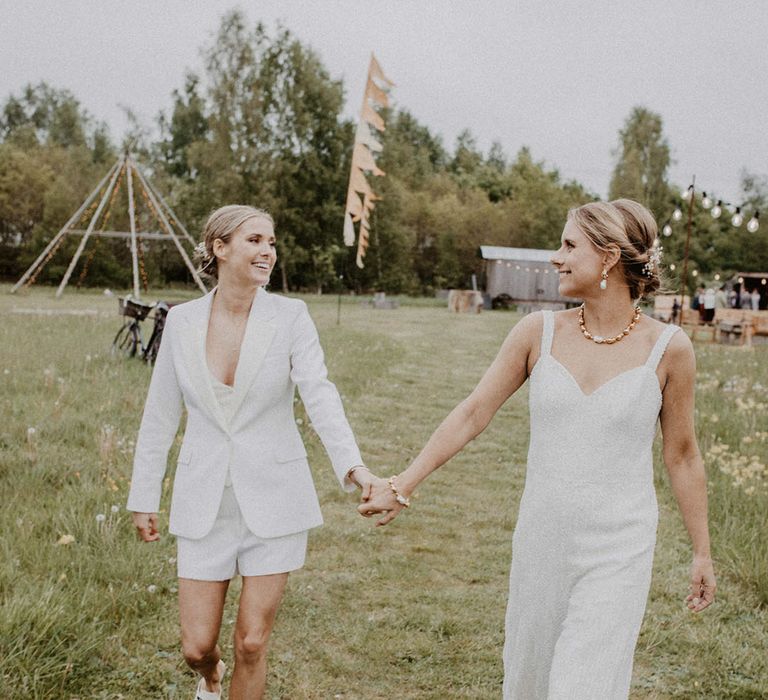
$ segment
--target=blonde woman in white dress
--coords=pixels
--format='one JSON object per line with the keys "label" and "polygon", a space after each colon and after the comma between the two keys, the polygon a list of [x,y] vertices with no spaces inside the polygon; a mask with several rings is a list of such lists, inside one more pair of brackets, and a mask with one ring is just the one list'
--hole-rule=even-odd
{"label": "blonde woman in white dress", "polygon": [[526,480],[514,536],[504,654],[504,700],[622,700],[628,697],[634,650],[645,609],[650,583],[658,513],[653,480],[652,447],[659,419],[663,438],[663,456],[673,491],[693,545],[686,605],[696,614],[713,603],[715,584],[708,532],[706,474],[694,432],[695,357],[690,339],[675,326],[667,326],[642,314],[635,301],[659,288],[659,256],[656,221],[644,207],[628,199],[605,203],[590,203],[569,212],[560,247],[551,260],[560,276],[559,293],[584,300],[581,309],[529,314],[511,330],[496,358],[473,392],[448,415],[410,466],[389,482],[376,482],[371,498],[358,507],[362,515],[385,514],[377,524],[389,524],[407,504],[417,485],[483,431],[502,404],[529,378],[531,432]]}
{"label": "blonde woman in white dress", "polygon": [[226,669],[217,643],[229,580],[239,572],[243,581],[234,635],[235,664],[228,696],[232,700],[259,700],[265,689],[267,645],[290,572],[304,565],[308,530],[323,523],[304,447],[293,414],[294,393],[297,386],[311,422],[322,441],[342,487],[348,491],[359,485],[367,497],[372,477],[364,466],[337,392],[327,375],[318,335],[304,302],[270,294],[265,289],[276,261],[274,224],[270,214],[252,207],[233,205],[215,211],[207,222],[199,252],[205,272],[219,280],[216,289],[201,298],[173,307],[168,316],[161,347],[153,372],[135,452],[134,468],[128,505],[140,537],[147,542],[158,540],[158,512],[168,453],[185,407],[188,417],[176,469],[170,512],[170,532],[177,536],[180,616],[183,654],[189,666],[200,674],[195,700],[219,699]]}

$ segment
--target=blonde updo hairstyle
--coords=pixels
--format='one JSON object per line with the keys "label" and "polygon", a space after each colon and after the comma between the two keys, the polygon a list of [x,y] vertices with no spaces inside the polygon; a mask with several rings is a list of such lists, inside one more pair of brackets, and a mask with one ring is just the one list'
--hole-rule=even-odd
{"label": "blonde updo hairstyle", "polygon": [[195,247],[195,254],[199,272],[218,280],[218,261],[213,251],[214,241],[218,238],[227,243],[242,224],[251,219],[258,218],[267,219],[274,227],[274,220],[268,212],[262,209],[246,205],[226,205],[214,211],[207,220],[202,233],[203,240]]}
{"label": "blonde updo hairstyle", "polygon": [[633,301],[653,294],[661,285],[660,266],[653,261],[649,255],[652,251],[658,234],[658,228],[654,217],[646,207],[632,200],[626,199],[619,199],[609,202],[592,202],[570,210],[567,216],[589,239],[598,250],[608,252],[616,246],[620,252],[619,262]]}

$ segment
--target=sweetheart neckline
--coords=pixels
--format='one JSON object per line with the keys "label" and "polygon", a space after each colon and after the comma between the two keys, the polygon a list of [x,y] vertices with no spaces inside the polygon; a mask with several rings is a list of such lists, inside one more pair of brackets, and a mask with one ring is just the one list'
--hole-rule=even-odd
{"label": "sweetheart neckline", "polygon": [[651,370],[654,376],[654,385],[660,397],[661,395],[661,390],[655,370],[652,370],[647,363],[642,364],[620,372],[601,384],[594,390],[590,393],[586,393],[569,369],[558,360],[550,353],[542,357],[540,357],[533,369],[531,373],[531,377],[543,359],[548,358],[552,360],[568,377],[579,392],[583,398],[587,398],[591,397],[598,393],[605,387],[620,378],[641,369],[646,369]]}

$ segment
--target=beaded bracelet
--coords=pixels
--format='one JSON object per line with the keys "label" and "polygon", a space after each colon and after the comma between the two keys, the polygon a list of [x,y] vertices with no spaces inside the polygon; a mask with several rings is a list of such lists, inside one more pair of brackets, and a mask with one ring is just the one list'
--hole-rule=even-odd
{"label": "beaded bracelet", "polygon": [[394,495],[397,502],[398,503],[406,508],[410,507],[410,499],[404,496],[399,493],[396,486],[394,482],[396,476],[393,476],[388,479],[388,483]]}

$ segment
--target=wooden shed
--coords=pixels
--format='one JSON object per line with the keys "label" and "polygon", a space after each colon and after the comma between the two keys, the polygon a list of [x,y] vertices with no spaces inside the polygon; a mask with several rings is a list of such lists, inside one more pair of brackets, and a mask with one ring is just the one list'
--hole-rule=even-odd
{"label": "wooden shed", "polygon": [[544,308],[562,308],[579,302],[575,299],[562,296],[558,293],[559,280],[556,270],[549,260],[555,251],[538,249],[491,246],[480,246],[479,253],[484,262],[484,276],[486,294],[492,300],[506,299],[528,311]]}

